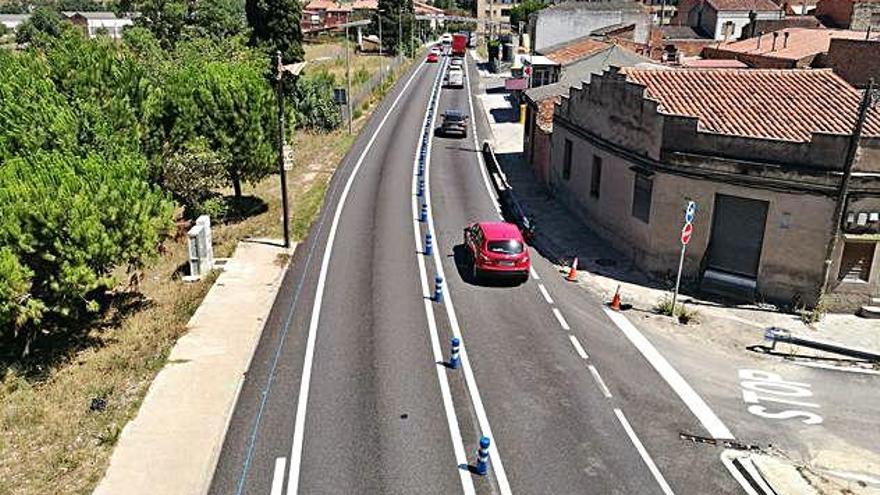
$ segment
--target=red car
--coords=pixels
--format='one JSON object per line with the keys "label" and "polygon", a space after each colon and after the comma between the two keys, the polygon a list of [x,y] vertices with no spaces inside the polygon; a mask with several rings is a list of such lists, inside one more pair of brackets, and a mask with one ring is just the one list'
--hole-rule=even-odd
{"label": "red car", "polygon": [[511,223],[501,222],[479,222],[464,229],[464,243],[470,256],[473,279],[478,280],[485,275],[512,276],[524,282],[528,279],[530,267],[530,261],[528,249],[517,226]]}
{"label": "red car", "polygon": [[438,61],[438,56],[436,53],[432,52],[427,55],[427,57],[426,61],[429,63],[437,63]]}

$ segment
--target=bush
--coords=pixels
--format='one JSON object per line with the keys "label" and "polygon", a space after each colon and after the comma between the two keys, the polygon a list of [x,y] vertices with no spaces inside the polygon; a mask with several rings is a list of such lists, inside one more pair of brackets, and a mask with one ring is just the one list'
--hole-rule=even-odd
{"label": "bush", "polygon": [[699,322],[700,313],[696,310],[688,310],[684,303],[676,303],[674,312],[673,310],[672,299],[668,295],[664,295],[654,306],[654,311],[659,314],[672,317],[677,317],[680,323],[685,324]]}

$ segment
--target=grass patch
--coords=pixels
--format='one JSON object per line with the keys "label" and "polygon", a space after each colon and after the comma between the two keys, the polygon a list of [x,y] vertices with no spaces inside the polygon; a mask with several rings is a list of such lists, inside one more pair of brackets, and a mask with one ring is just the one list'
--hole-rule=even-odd
{"label": "grass patch", "polygon": [[[156,374],[167,362],[167,357],[176,340],[186,332],[186,324],[213,283],[215,274],[198,283],[182,283],[179,270],[187,255],[186,240],[169,244],[167,253],[147,266],[140,285],[142,304],[113,312],[89,330],[81,345],[64,351],[63,355],[49,365],[35,361],[7,364],[0,371],[0,494],[57,495],[90,493],[102,477],[113,449],[125,424],[135,416],[149,386]],[[305,237],[320,208],[332,174],[355,140],[344,128],[327,134],[298,132],[294,142],[295,169],[287,173],[294,239],[300,240]],[[217,257],[230,257],[239,240],[248,236],[278,238],[282,236],[280,181],[277,175],[243,188],[243,194],[261,200],[259,211],[231,223],[216,225],[214,233],[215,253]],[[103,410],[92,410],[93,399],[103,400]],[[358,120],[354,124],[356,134],[366,121]]]}
{"label": "grass patch", "polygon": [[679,322],[683,324],[698,323],[700,319],[700,315],[698,311],[694,309],[688,309],[684,303],[676,303],[674,309],[673,307],[672,298],[665,294],[655,305],[653,309],[657,313],[663,315],[677,318]]}

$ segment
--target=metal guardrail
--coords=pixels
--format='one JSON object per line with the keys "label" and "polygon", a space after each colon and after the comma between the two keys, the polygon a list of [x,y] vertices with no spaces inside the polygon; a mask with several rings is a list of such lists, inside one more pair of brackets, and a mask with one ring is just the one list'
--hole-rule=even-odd
{"label": "metal guardrail", "polygon": [[843,346],[835,343],[792,335],[789,331],[778,327],[770,327],[765,330],[765,339],[772,342],[770,349],[773,350],[777,342],[792,344],[841,355],[876,363],[880,363],[880,353],[873,352],[867,350]]}

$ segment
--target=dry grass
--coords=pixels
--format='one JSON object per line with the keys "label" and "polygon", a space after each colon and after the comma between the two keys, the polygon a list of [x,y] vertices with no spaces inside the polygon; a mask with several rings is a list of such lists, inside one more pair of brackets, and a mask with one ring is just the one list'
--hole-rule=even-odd
{"label": "dry grass", "polygon": [[[341,87],[345,85],[346,79],[346,65],[344,40],[336,40],[331,43],[325,43],[318,45],[305,45],[305,58],[310,62],[306,71],[315,72],[325,70],[334,77],[336,86]],[[368,77],[377,72],[383,63],[387,67],[392,61],[392,57],[380,57],[376,55],[368,55],[356,54],[352,42],[350,54],[350,58],[352,85],[352,90],[355,94]]]}
{"label": "dry grass", "polygon": [[[182,283],[176,273],[186,258],[186,243],[173,243],[166,254],[149,267],[140,286],[145,302],[137,309],[111,314],[106,322],[91,329],[82,349],[70,351],[60,363],[38,371],[39,379],[15,369],[8,370],[0,383],[0,494],[84,494],[92,491],[104,473],[114,445],[123,426],[134,417],[152,380],[165,363],[171,347],[186,330],[186,324],[213,282],[213,278],[194,284]],[[295,170],[288,173],[292,213],[292,229],[296,240],[304,238],[321,205],[330,177],[355,139],[342,130],[326,134],[298,133],[295,145]],[[214,238],[217,257],[229,256],[239,239],[249,236],[280,238],[281,234],[280,183],[276,175],[247,188],[242,192],[262,198],[269,206],[265,212],[235,224],[216,226]],[[106,409],[101,412],[90,412],[92,398],[106,399]],[[355,121],[356,131],[364,124],[365,118]]]}

